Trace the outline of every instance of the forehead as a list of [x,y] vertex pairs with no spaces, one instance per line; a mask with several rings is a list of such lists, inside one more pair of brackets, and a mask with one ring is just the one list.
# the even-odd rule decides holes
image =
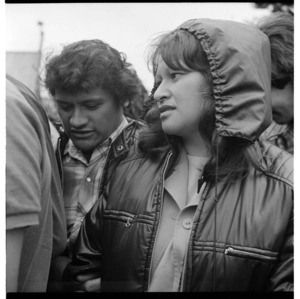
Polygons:
[[78,102],[93,101],[91,100],[98,101],[96,100],[107,101],[113,101],[114,99],[113,95],[112,95],[108,92],[100,87],[96,87],[98,88],[94,88],[86,90],[81,90],[74,92],[70,92],[62,90],[59,89],[55,90],[54,99],[57,101]]
[[179,70],[188,72],[193,71],[193,70],[188,67],[183,60],[184,59],[173,60],[171,64],[170,65],[169,61],[165,61],[165,59],[161,56],[160,56],[157,61],[156,71],[155,73],[156,75],[161,73],[166,72],[170,70]]

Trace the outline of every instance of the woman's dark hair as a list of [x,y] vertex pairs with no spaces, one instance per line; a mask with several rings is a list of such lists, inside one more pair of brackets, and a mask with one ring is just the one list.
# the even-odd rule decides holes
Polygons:
[[121,103],[126,101],[130,101],[139,94],[140,90],[139,81],[136,73],[131,64],[126,61],[126,55],[109,46],[109,45],[100,40],[83,40],[65,46],[59,55],[53,56],[50,53],[46,59],[44,83],[50,94],[54,96],[57,89],[72,94],[83,90],[87,90],[100,87],[107,91],[117,100]]
[[[179,29],[169,33],[165,33],[157,38],[150,44],[148,60],[148,68],[151,69],[155,77],[159,58],[161,57],[170,68],[176,70],[196,71],[201,72],[205,76],[210,87],[210,93],[203,100],[203,108],[201,113],[202,117],[199,126],[199,131],[206,144],[207,150],[211,154],[212,158],[205,168],[205,174],[206,180],[212,181],[216,179],[216,168],[217,170],[217,180],[234,181],[245,176],[248,172],[250,164],[259,169],[255,146],[249,141],[236,137],[224,137],[217,135],[215,128],[215,101],[213,95],[212,86],[213,86],[209,64],[200,42],[195,36],[185,30]],[[157,86],[154,85],[153,89],[145,106],[144,119],[150,126],[140,134],[139,148],[143,153],[153,159],[157,158],[159,154],[171,149],[178,154],[181,141],[181,137],[167,135],[163,132],[160,119],[160,116],[154,96]]]

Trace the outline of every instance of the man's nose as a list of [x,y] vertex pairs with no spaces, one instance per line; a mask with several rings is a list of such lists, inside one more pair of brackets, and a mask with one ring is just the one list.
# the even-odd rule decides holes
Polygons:
[[88,123],[88,119],[81,109],[77,108],[78,109],[74,109],[74,111],[70,119],[70,125],[75,128],[78,128],[84,126]]

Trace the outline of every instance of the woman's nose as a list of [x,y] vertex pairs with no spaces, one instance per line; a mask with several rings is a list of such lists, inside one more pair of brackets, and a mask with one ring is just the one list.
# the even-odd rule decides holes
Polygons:
[[161,103],[166,99],[170,97],[170,92],[165,83],[161,83],[157,88],[153,95],[156,102]]

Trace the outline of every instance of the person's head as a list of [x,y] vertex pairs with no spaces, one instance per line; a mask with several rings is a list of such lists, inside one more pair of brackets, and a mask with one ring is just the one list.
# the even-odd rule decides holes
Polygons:
[[199,135],[206,141],[208,147],[211,141],[214,128],[215,118],[214,101],[212,93],[212,82],[209,65],[205,54],[198,39],[188,32],[184,30],[176,30],[169,33],[163,34],[155,43],[154,51],[149,55],[148,66],[152,69],[155,80],[155,90],[153,94],[153,98],[157,103],[157,108],[160,112],[160,119],[164,132],[169,135],[174,135],[184,139],[188,136]]
[[[150,46],[150,53],[148,61],[149,68],[153,70],[155,84],[148,101],[145,106],[149,110],[144,119],[150,124],[150,129],[141,135],[139,146],[141,151],[154,157],[171,146],[177,152],[176,144],[184,144],[187,135],[197,138],[197,133],[212,159],[207,166],[209,178],[214,178],[216,164],[218,164],[218,177],[236,179],[247,172],[250,164],[257,166],[257,159],[253,145],[255,141],[271,122],[270,87],[270,50],[268,38],[253,26],[230,21],[201,19],[187,21],[176,29],[157,38]],[[253,38],[257,38],[257,43],[253,43]],[[164,142],[162,131],[165,135]]]
[[100,40],[83,40],[65,46],[60,54],[49,58],[45,66],[46,72],[44,82],[46,87],[55,100],[59,115],[63,123],[66,132],[78,148],[88,155],[114,132],[122,121],[123,115],[123,105],[127,106],[131,101],[139,92],[138,82],[136,72],[132,69],[131,64],[126,61],[126,55],[109,46],[109,45]]
[[290,13],[278,12],[259,20],[258,26],[261,31],[267,35],[270,41],[272,67],[271,80],[271,84],[273,116],[274,121],[280,124],[287,124],[294,120],[294,94],[293,90],[294,86],[294,18]]

